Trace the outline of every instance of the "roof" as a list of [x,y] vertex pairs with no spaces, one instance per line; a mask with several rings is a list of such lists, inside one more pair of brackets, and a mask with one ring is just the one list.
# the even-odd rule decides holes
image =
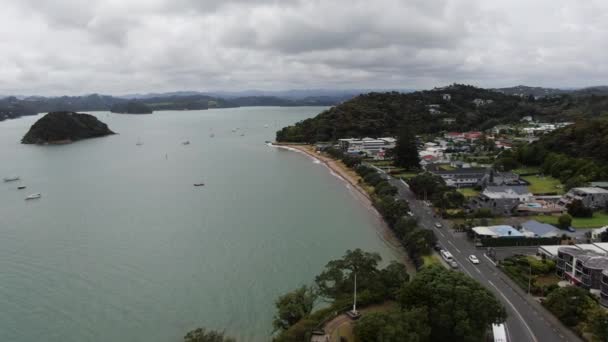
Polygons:
[[434,173],[440,175],[462,174],[480,174],[484,173],[485,174],[487,170],[484,168],[457,168],[459,169],[449,170],[445,170],[431,171]]
[[549,235],[559,235],[560,233],[559,229],[549,224],[543,223],[534,220],[530,220],[522,223],[522,228],[528,231],[533,233],[538,236],[543,237]]
[[608,194],[608,190],[597,187],[579,187],[571,189],[577,191],[578,191],[590,194]]
[[495,237],[520,237],[524,236],[523,234],[512,227],[507,225],[497,225],[499,226],[477,227],[471,229],[478,235],[488,236]]
[[513,197],[517,198],[524,195],[531,195],[531,192],[529,191],[527,186],[487,186],[483,193],[485,195],[491,198],[504,198]]
[[586,261],[584,263],[584,267],[596,269],[607,269],[608,267],[608,257],[604,256],[593,256],[595,257],[591,257]]
[[608,181],[599,181],[597,182],[592,182],[589,184],[593,187],[607,188],[608,186]]

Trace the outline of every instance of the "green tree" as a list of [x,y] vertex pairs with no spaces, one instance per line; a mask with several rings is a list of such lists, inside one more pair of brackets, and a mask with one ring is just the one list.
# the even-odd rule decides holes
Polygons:
[[431,341],[481,341],[485,335],[486,328],[492,323],[504,322],[506,318],[506,312],[504,308],[491,292],[472,279],[461,273],[447,270],[441,266],[430,266],[422,269],[413,280],[403,287],[399,300],[402,308],[406,310],[418,309],[426,309],[426,318],[431,328]]
[[225,333],[211,330],[208,330],[204,328],[198,328],[187,333],[184,337],[184,342],[236,342],[236,340],[230,337],[225,336]]
[[360,249],[347,250],[346,254],[340,259],[331,261],[326,264],[324,271],[315,278],[315,282],[319,290],[319,294],[325,298],[334,300],[344,297],[349,297],[352,295],[354,282],[354,274],[357,274],[358,291],[364,291],[378,286],[379,276],[378,264],[381,260],[380,254],[365,252]]
[[411,178],[408,182],[411,189],[419,198],[426,199],[430,199],[437,195],[442,194],[446,189],[446,185],[444,180],[439,176],[434,175],[428,172],[426,172]]
[[585,207],[582,201],[577,199],[575,199],[567,205],[567,209],[569,214],[573,217],[592,217],[593,215],[593,211],[589,208]]
[[572,216],[568,214],[562,214],[558,219],[558,224],[559,228],[564,229],[566,229],[570,227],[572,223]]
[[275,304],[277,311],[273,321],[273,327],[277,330],[286,330],[306,316],[310,314],[314,306],[317,296],[313,289],[307,286],[303,286],[282,296],[281,296],[276,300]]
[[408,169],[418,169],[420,166],[420,160],[417,148],[416,139],[415,135],[412,133],[411,129],[404,124],[401,128],[400,128],[395,147],[392,152],[396,166],[402,167]]
[[596,308],[590,312],[588,322],[589,320],[590,329],[593,334],[597,339],[599,341],[608,341],[608,313],[604,310],[600,308]]
[[370,313],[365,315],[355,324],[354,333],[359,341],[374,342],[424,342],[429,341],[430,333],[430,328],[426,319],[427,315],[424,309],[415,309],[408,311],[394,311]]
[[595,303],[587,290],[574,286],[568,286],[570,287],[560,288],[551,292],[543,303],[546,308],[550,311],[561,321],[568,326],[573,327],[584,321],[587,317],[588,311],[594,307]]

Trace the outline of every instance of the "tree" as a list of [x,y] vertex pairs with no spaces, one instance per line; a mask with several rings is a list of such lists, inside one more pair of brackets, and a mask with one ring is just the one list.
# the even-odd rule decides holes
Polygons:
[[409,127],[404,124],[399,131],[395,147],[392,152],[394,156],[395,165],[401,167],[408,169],[418,169],[420,166],[420,160],[417,148],[416,139],[415,135],[412,132]]
[[224,332],[219,332],[211,330],[208,330],[204,328],[198,328],[187,333],[184,337],[184,342],[236,342],[236,340],[230,337],[226,337]]
[[589,320],[590,329],[598,341],[608,341],[608,314],[604,309],[596,308],[590,312],[588,322]]
[[428,199],[432,198],[434,195],[443,193],[445,191],[446,187],[445,181],[439,176],[434,175],[428,172],[426,172],[411,178],[408,182],[411,189],[419,198]]
[[380,342],[424,342],[429,341],[430,333],[430,328],[426,319],[427,315],[424,309],[415,309],[407,311],[398,311],[378,312],[366,314],[355,324],[354,333],[359,341]]
[[560,229],[566,229],[570,227],[572,223],[572,216],[568,214],[562,214],[558,219],[558,225]]
[[567,205],[567,207],[568,213],[573,217],[592,217],[593,215],[593,211],[589,208],[585,207],[582,201],[577,199],[576,199]]
[[402,309],[406,310],[419,309],[426,310],[426,319],[429,323],[431,330],[430,341],[481,341],[485,335],[485,331],[490,324],[504,322],[506,318],[506,312],[504,308],[492,293],[474,280],[461,273],[447,270],[441,266],[430,266],[422,269],[413,280],[402,288],[399,299]]
[[273,327],[277,330],[286,330],[306,316],[310,314],[314,306],[317,296],[313,289],[307,286],[303,286],[282,296],[281,296],[276,300],[275,304],[277,311],[273,321]]
[[551,292],[543,303],[546,308],[550,311],[561,321],[568,326],[573,327],[584,321],[587,316],[589,310],[594,307],[595,302],[591,297],[588,291],[579,287],[573,286],[568,286],[570,287],[560,288]]
[[315,278],[315,282],[319,290],[319,294],[325,298],[334,300],[343,297],[352,295],[354,282],[354,273],[357,273],[357,279],[358,291],[362,291],[377,286],[379,272],[377,267],[381,259],[380,254],[365,252],[360,249],[354,250],[347,250],[346,254],[340,259],[331,261],[327,263],[323,272]]

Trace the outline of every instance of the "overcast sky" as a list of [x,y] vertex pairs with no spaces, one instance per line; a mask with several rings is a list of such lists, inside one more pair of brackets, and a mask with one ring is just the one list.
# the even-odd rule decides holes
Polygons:
[[608,84],[608,1],[542,0],[324,0],[0,0],[0,94],[33,94],[48,95],[98,93],[117,94],[140,92],[186,90],[238,90],[253,89],[272,90],[326,88],[430,88],[456,82],[488,87],[510,86],[519,84],[564,87]]

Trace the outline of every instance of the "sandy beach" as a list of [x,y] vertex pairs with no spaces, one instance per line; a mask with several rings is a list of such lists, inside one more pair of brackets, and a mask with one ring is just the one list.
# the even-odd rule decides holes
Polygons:
[[379,235],[383,241],[397,253],[401,262],[405,265],[409,273],[413,275],[416,271],[415,265],[411,261],[401,243],[393,232],[385,222],[372,204],[370,193],[363,187],[361,178],[356,172],[349,168],[340,161],[336,160],[325,154],[316,152],[312,145],[296,144],[292,145],[288,144],[273,144],[273,146],[303,153],[312,158],[318,160],[338,176],[346,182],[356,191],[356,195],[377,215],[380,222]]

